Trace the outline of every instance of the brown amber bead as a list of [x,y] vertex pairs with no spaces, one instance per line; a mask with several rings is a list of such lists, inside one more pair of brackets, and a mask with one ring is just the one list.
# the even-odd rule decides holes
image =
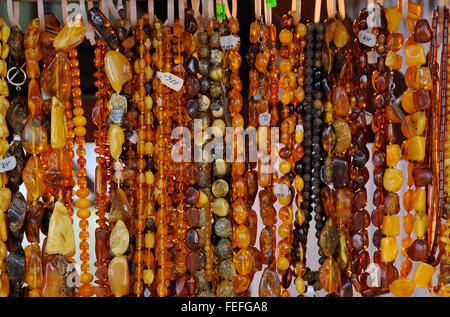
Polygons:
[[426,43],[430,41],[432,35],[432,31],[427,19],[419,19],[416,23],[415,27],[414,36],[414,40],[419,43]]

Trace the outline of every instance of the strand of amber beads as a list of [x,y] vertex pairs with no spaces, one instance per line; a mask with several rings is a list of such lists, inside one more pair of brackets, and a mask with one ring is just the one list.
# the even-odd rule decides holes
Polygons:
[[81,297],[91,297],[94,293],[94,288],[92,284],[93,277],[89,270],[89,245],[87,241],[89,237],[88,226],[89,224],[88,219],[91,213],[89,209],[91,203],[89,199],[90,191],[87,186],[87,181],[86,177],[87,173],[86,167],[86,150],[84,149],[86,129],[85,126],[87,121],[84,115],[84,111],[79,87],[80,83],[77,54],[77,49],[72,49],[69,54],[71,61],[72,75],[73,115],[74,133],[76,137],[75,142],[77,145],[77,160],[78,168],[77,172],[78,178],[77,184],[79,188],[77,189],[76,194],[78,198],[74,205],[78,208],[77,215],[80,218],[79,225],[81,229],[79,235],[81,241],[80,245],[81,255],[80,253],[81,269],[80,281],[82,285],[78,288]]
[[[27,152],[33,155],[28,159],[27,164],[22,172],[23,181],[27,189],[27,196],[31,198],[32,202],[30,208],[40,209],[44,207],[38,200],[43,194],[45,189],[44,180],[44,172],[42,162],[37,155],[41,153],[47,145],[47,133],[40,120],[42,117],[42,108],[43,102],[38,81],[40,75],[40,71],[38,62],[42,57],[42,52],[38,42],[40,31],[39,20],[36,19],[31,21],[27,29],[24,42],[27,67],[27,74],[30,79],[28,91],[28,104],[29,116],[21,136],[22,140],[22,144]],[[34,265],[37,273],[33,280],[29,280],[27,275],[24,280],[29,283],[29,297],[36,297],[41,296],[41,289],[43,286],[43,271],[39,260],[41,251],[35,239],[29,249],[29,259],[27,271],[31,272],[31,266]],[[38,237],[40,233],[36,233]]]
[[[9,89],[5,79],[7,72],[7,65],[6,60],[9,54],[9,45],[7,44],[10,36],[11,30],[5,23],[4,19],[0,19],[0,30],[1,40],[0,45],[1,49],[0,60],[0,121],[1,125],[0,134],[0,158],[2,161],[9,149],[9,144],[6,139],[9,135],[9,131],[6,125],[6,116],[10,105],[8,100],[6,99],[9,95]],[[8,178],[5,172],[0,174],[0,180],[1,184],[0,193],[0,200],[1,204],[0,209],[0,289],[0,297],[9,297],[10,282],[8,273],[6,271],[6,263],[7,249],[6,242],[8,237],[7,224],[7,210],[11,202],[11,190],[5,186]]]

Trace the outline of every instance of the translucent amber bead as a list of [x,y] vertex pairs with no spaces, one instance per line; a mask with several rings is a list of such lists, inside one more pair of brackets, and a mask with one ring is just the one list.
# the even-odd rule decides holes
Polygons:
[[399,190],[402,186],[403,182],[403,178],[402,171],[397,169],[391,168],[387,168],[385,171],[383,178],[383,186],[387,191],[391,191],[394,192]]
[[385,65],[391,69],[394,70],[398,70],[402,68],[402,56],[390,50],[387,55],[385,61]]
[[396,52],[397,51],[402,47],[403,43],[403,34],[401,33],[392,33],[394,34],[389,34],[387,38],[387,46],[388,50]]
[[246,275],[249,274],[252,268],[252,256],[250,252],[246,249],[240,249],[234,258],[234,262],[236,267],[237,272],[242,275]]
[[66,120],[64,113],[64,107],[62,103],[55,97],[52,98],[51,119],[51,144],[53,149],[59,149],[64,147],[66,142],[67,135],[67,131]]
[[381,239],[381,243],[380,247],[381,253],[381,258],[382,262],[386,263],[394,261],[398,253],[398,247],[397,242],[395,237],[391,236],[387,237],[385,237]]
[[414,217],[411,213],[407,212],[403,217],[403,224],[404,230],[406,234],[410,234],[411,233],[413,229]]
[[300,295],[304,293],[306,289],[305,281],[300,277],[297,277],[295,280],[295,287],[297,291]]
[[400,274],[403,277],[407,277],[410,273],[412,270],[413,265],[411,261],[409,259],[405,259],[402,263],[401,265]]
[[319,276],[320,282],[324,290],[328,293],[332,293],[336,291],[339,286],[341,282],[339,265],[331,257],[326,259],[322,266],[320,270]]
[[397,144],[388,144],[386,147],[386,162],[389,167],[395,167],[395,166],[401,158],[402,157],[401,152],[400,146]]
[[410,161],[423,161],[425,157],[425,147],[426,141],[425,137],[419,136],[413,136],[408,140],[407,153],[407,159]]
[[419,287],[420,288],[425,288],[427,285],[431,280],[433,275],[436,270],[437,269],[433,266],[424,262],[420,262],[417,266],[412,280],[415,286]]
[[111,155],[115,160],[118,160],[122,152],[122,146],[125,140],[125,137],[124,132],[121,127],[121,126],[117,124],[112,124],[114,125],[111,125],[108,131],[108,140],[110,145],[110,149]]
[[36,156],[29,157],[29,159],[25,167],[22,172],[23,181],[26,187],[28,194],[34,199],[39,199],[43,194],[45,190],[45,186],[44,182],[45,172],[40,159]]
[[418,88],[422,88],[426,90],[431,90],[433,86],[433,84],[431,72],[429,68],[427,67],[421,67],[417,70],[416,75],[416,87]]
[[235,230],[234,235],[237,246],[242,249],[246,248],[250,243],[250,233],[248,227],[244,225],[239,225]]
[[348,33],[346,28],[344,24],[341,20],[337,19],[335,21],[335,28],[333,36],[333,41],[336,47],[340,48],[344,47],[347,43],[348,39]]
[[399,235],[400,229],[400,227],[399,216],[384,216],[383,220],[382,229],[382,233],[388,236],[395,236]]
[[426,64],[426,57],[424,48],[421,44],[417,43],[406,46],[405,46],[405,47],[406,65],[409,67],[418,66]]
[[399,26],[402,16],[402,14],[400,10],[396,7],[385,8],[385,14],[387,21],[387,28],[390,34],[391,33],[395,33],[397,30]]
[[416,110],[414,104],[414,100],[413,96],[414,90],[412,89],[407,89],[404,93],[402,97],[402,105],[404,110],[408,113],[414,113]]
[[47,133],[45,128],[39,119],[35,117],[31,117],[27,122],[23,130],[21,135],[22,141],[23,146],[28,153],[33,154],[40,154],[44,150],[47,145]]
[[43,89],[48,93],[52,95],[57,97],[61,102],[66,102],[70,99],[71,91],[71,86],[72,76],[70,71],[70,67],[69,60],[65,53],[61,52],[57,52],[54,58],[50,62],[44,69],[41,76],[40,81]]
[[410,297],[413,293],[415,288],[414,284],[410,279],[406,278],[400,278],[396,280],[395,280],[389,285],[389,289],[391,293],[397,297]]
[[283,44],[290,44],[292,42],[293,36],[293,32],[288,29],[284,29],[280,31],[279,36],[280,42]]

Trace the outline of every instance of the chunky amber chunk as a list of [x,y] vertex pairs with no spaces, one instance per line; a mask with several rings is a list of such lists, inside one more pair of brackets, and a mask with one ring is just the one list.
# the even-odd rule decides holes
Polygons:
[[402,68],[402,61],[403,63],[402,56],[400,55],[395,53],[394,51],[390,50],[387,55],[385,61],[385,65],[391,69],[394,70],[398,70]]
[[0,212],[6,212],[10,204],[11,200],[11,191],[10,189],[6,187],[2,187],[1,189],[0,187]]
[[69,100],[71,95],[71,84],[72,80],[70,67],[68,58],[65,53],[61,52],[57,52],[54,57],[50,62],[44,69],[41,76],[40,82],[44,90],[50,94],[57,97],[61,102],[65,102]]
[[382,233],[388,236],[395,236],[399,235],[400,229],[400,227],[399,216],[384,216],[383,220],[382,229]]
[[69,50],[74,48],[78,46],[84,40],[85,36],[86,29],[82,19],[74,19],[64,26],[54,39],[53,44],[56,50]]
[[421,239],[424,237],[429,225],[429,218],[427,214],[423,212],[416,212],[414,219],[414,223],[413,228],[415,234],[417,238]]
[[45,128],[39,119],[35,117],[30,117],[22,131],[21,140],[22,138],[22,144],[26,151],[31,154],[40,154],[44,150],[47,145],[47,132]]
[[431,280],[433,275],[436,270],[437,269],[433,266],[424,262],[422,262],[417,265],[413,278],[412,282],[413,281],[414,285],[420,288],[425,288],[427,285]]
[[122,85],[130,80],[132,75],[130,62],[126,57],[119,52],[113,50],[109,50],[106,54],[104,59],[105,71],[109,80],[111,85],[116,92],[120,92],[122,89]]
[[414,199],[413,208],[414,208],[416,212],[420,212],[424,213],[426,210],[426,191],[422,188],[417,188],[415,192]]
[[381,239],[381,244],[380,248],[381,252],[381,258],[382,262],[386,263],[394,261],[398,253],[398,247],[397,242],[395,237],[391,236],[387,237],[385,237]]
[[121,297],[129,294],[130,286],[130,280],[128,263],[126,255],[120,255],[113,258],[109,264],[108,269],[108,279],[111,290],[116,297]]
[[402,13],[401,12],[397,7],[392,7],[384,9],[387,22],[387,28],[390,34],[391,33],[395,33],[397,30],[399,26],[402,17]]
[[407,157],[409,161],[423,161],[425,156],[425,148],[426,138],[421,136],[412,136],[408,141],[407,153]]
[[321,267],[319,277],[322,287],[326,292],[331,293],[335,292],[340,285],[341,281],[340,276],[340,271],[339,266],[336,261],[331,258],[327,258]]
[[46,254],[58,254],[69,257],[75,255],[75,241],[73,228],[71,218],[65,206],[61,202],[57,201],[54,208],[52,215],[50,219],[46,248]]
[[121,126],[117,124],[112,124],[114,125],[111,125],[108,131],[108,140],[110,145],[110,149],[111,155],[115,160],[118,160],[122,152],[122,146],[125,140],[125,137],[124,132],[121,127]]
[[388,144],[386,147],[386,162],[389,167],[395,167],[395,166],[401,158],[401,150],[399,145],[397,144]]
[[406,65],[409,67],[418,66],[426,64],[426,57],[424,48],[420,43],[416,43],[406,46],[405,47]]
[[25,167],[22,172],[23,181],[25,185],[27,190],[27,194],[34,199],[39,199],[43,194],[45,190],[45,186],[44,182],[45,172],[40,159],[36,156],[29,157],[29,159]]
[[410,279],[406,278],[400,278],[398,279],[393,281],[389,286],[390,292],[397,297],[410,297],[413,293],[415,288],[414,284]]
[[391,168],[387,168],[385,171],[383,178],[383,187],[388,191],[392,191],[394,192],[399,190],[402,186],[403,182],[403,178],[402,171],[397,169]]
[[129,242],[129,233],[125,224],[122,220],[118,220],[113,229],[111,232],[110,239],[110,247],[112,252],[117,256],[124,254],[128,248]]
[[426,90],[431,90],[433,86],[433,82],[431,73],[430,68],[426,67],[419,67],[416,73],[416,84],[417,88],[422,88]]
[[51,144],[53,149],[58,149],[63,148],[66,142],[67,134],[67,129],[66,118],[64,114],[64,107],[62,103],[55,97],[52,98],[51,121]]

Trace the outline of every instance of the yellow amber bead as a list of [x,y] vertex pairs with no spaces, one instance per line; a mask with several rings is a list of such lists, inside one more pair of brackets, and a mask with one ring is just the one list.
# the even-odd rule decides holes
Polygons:
[[121,127],[121,126],[117,124],[114,124],[110,126],[108,133],[108,140],[110,145],[110,149],[111,155],[115,160],[118,160],[122,152],[122,146],[125,140],[125,137],[124,132]]
[[414,284],[410,279],[406,278],[400,278],[398,279],[393,281],[389,286],[390,292],[397,297],[410,297],[413,293],[415,288]]
[[292,100],[294,95],[292,91],[288,90],[284,90],[281,94],[281,98],[280,99],[281,101],[284,105],[288,105]]
[[288,174],[291,170],[291,165],[289,161],[282,161],[279,165],[280,172],[284,174]]
[[380,248],[381,252],[381,258],[382,262],[386,263],[394,261],[398,253],[398,247],[397,242],[395,237],[391,236],[387,237],[385,237],[381,239],[381,244]]
[[295,132],[295,141],[298,145],[299,144],[303,141],[304,133],[302,129],[297,129]]
[[437,269],[433,266],[424,262],[420,262],[417,266],[412,279],[414,285],[420,288],[425,288],[427,285],[431,280],[433,275],[436,270]]
[[130,62],[124,55],[119,52],[113,50],[109,50],[106,54],[104,59],[105,71],[111,85],[116,92],[120,92],[122,89],[122,85],[130,80],[132,75]]
[[400,225],[399,216],[384,216],[383,220],[382,229],[382,233],[388,236],[395,236],[399,235],[400,231]]
[[305,24],[301,23],[298,23],[296,27],[296,32],[300,37],[304,37],[305,36],[307,32],[307,28]]
[[108,269],[108,279],[111,290],[116,297],[120,297],[129,294],[130,285],[130,281],[128,263],[126,255],[120,255],[113,258],[109,264]]
[[413,96],[414,90],[412,89],[407,89],[404,93],[402,97],[402,105],[404,110],[408,113],[414,113],[416,110],[414,105],[414,101]]
[[114,255],[117,256],[124,254],[128,248],[130,236],[127,228],[125,224],[122,220],[118,220],[111,232],[110,237],[110,248]]
[[60,149],[64,147],[66,142],[67,136],[67,130],[66,119],[64,113],[64,107],[62,103],[55,97],[52,98],[51,117],[51,145],[53,149]]
[[403,60],[402,61],[402,56],[390,50],[387,55],[385,61],[385,65],[391,69],[394,70],[398,70],[402,68],[402,64]]
[[10,189],[6,187],[2,187],[1,189],[0,187],[0,212],[6,212],[8,208],[11,201],[11,194],[12,196]]
[[402,14],[400,10],[396,7],[392,7],[384,9],[386,18],[387,20],[387,26],[389,33],[395,33],[397,30],[399,26],[402,16]]
[[406,116],[406,120],[408,124],[408,131],[411,137],[412,136],[420,136],[424,133],[427,121],[427,119],[425,113],[421,111],[416,111],[418,112],[415,112],[410,115]]
[[419,136],[414,136],[410,138],[409,138],[408,142],[407,153],[407,159],[410,161],[423,161],[425,157],[425,145],[426,141],[425,137]]
[[56,50],[69,50],[76,47],[84,40],[85,36],[86,29],[82,19],[75,19],[70,23],[66,24],[59,32],[54,39],[53,44]]
[[420,43],[417,43],[406,46],[404,50],[406,58],[406,65],[409,67],[418,66],[426,64],[426,57],[424,48]]
[[295,287],[297,291],[300,295],[304,293],[306,289],[306,286],[304,281],[301,277],[297,277],[295,280]]
[[290,59],[282,59],[279,66],[281,71],[282,72],[286,74],[291,71],[292,67],[292,64]]
[[427,90],[431,90],[433,86],[433,84],[431,72],[429,68],[427,67],[420,67],[416,73],[416,83],[418,88],[422,88]]
[[304,187],[304,183],[303,178],[299,175],[297,175],[294,179],[294,184],[297,191],[300,192],[302,191]]
[[200,194],[199,200],[196,205],[196,206],[200,208],[204,208],[208,206],[209,204],[209,198],[201,189],[200,192],[199,190]]
[[150,285],[151,285],[154,279],[154,271],[152,270],[150,270],[146,269],[148,270],[144,270],[143,279],[145,284]]
[[280,31],[279,36],[280,42],[284,44],[290,44],[292,42],[293,36],[293,32],[288,29],[284,29]]
[[277,261],[277,266],[279,270],[284,271],[288,269],[290,264],[289,265],[289,260],[284,256],[278,256]]
[[403,178],[402,171],[397,169],[391,168],[387,168],[385,171],[383,178],[383,185],[386,190],[394,192],[399,190],[402,186],[403,182]]
[[8,228],[6,220],[6,213],[0,213],[0,239],[4,241],[7,241],[8,235]]
[[82,198],[78,199],[75,203],[76,207],[81,208],[89,208],[89,207],[91,204],[90,200],[87,198]]
[[414,222],[413,229],[415,234],[417,238],[421,239],[424,237],[428,227],[429,223],[429,218],[427,214],[423,212],[416,212],[415,216],[414,217]]
[[420,212],[424,213],[426,210],[426,193],[424,189],[422,188],[417,188],[415,192],[413,207],[416,212]]
[[6,116],[7,114],[8,108],[9,110],[10,105],[9,101],[3,96],[0,95],[0,115],[2,116]]
[[155,236],[153,232],[149,232],[145,234],[145,247],[149,249],[152,248],[154,248],[155,242]]
[[397,144],[388,144],[386,147],[386,161],[388,166],[390,167],[394,167],[398,162],[401,159],[402,155],[400,146]]

